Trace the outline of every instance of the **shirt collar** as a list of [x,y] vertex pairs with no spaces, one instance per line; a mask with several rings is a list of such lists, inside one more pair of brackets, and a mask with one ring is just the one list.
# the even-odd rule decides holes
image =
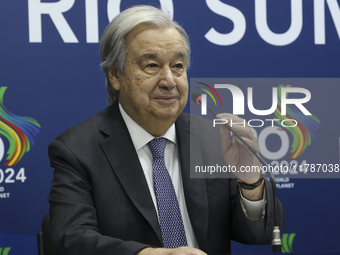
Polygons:
[[[136,151],[140,149],[153,139],[156,137],[152,135],[135,122],[124,110],[120,103],[119,104],[119,109],[121,113],[123,119],[127,127],[134,146]],[[165,138],[171,141],[177,145],[177,141],[175,124],[173,124],[167,131],[165,134],[160,136]]]

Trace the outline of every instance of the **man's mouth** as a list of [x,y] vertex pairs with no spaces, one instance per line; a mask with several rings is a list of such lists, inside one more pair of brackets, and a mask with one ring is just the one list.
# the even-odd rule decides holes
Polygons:
[[178,98],[174,96],[159,96],[154,98],[157,102],[166,104],[173,103],[176,101],[177,101]]

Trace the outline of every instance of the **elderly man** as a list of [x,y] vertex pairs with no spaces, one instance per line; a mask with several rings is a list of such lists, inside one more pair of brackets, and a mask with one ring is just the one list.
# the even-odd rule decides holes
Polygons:
[[[106,75],[109,107],[65,132],[49,145],[49,154],[54,173],[54,178],[49,196],[51,225],[53,242],[57,254],[122,254],[230,254],[230,239],[251,244],[270,244],[273,226],[273,199],[269,184],[259,174],[237,176],[247,185],[239,187],[235,179],[191,179],[189,171],[190,165],[189,139],[197,144],[192,152],[201,162],[229,163],[238,167],[259,165],[258,161],[237,139],[233,139],[225,127],[208,138],[223,144],[221,153],[206,154],[202,145],[207,143],[194,129],[190,133],[189,123],[194,121],[201,130],[213,129],[206,121],[182,112],[187,102],[188,92],[187,69],[190,63],[190,48],[187,34],[177,23],[172,21],[159,9],[149,6],[136,6],[122,12],[108,25],[101,39],[100,48],[103,69]],[[256,149],[257,145],[249,127],[237,126],[236,131]],[[283,209],[279,203],[279,215],[282,228],[284,224]],[[240,121],[239,117],[224,113],[223,118]]]

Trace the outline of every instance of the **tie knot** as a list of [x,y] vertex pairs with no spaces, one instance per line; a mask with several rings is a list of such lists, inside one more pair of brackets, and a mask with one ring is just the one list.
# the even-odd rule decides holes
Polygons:
[[148,144],[151,150],[154,159],[155,158],[160,158],[164,157],[164,153],[167,141],[167,139],[165,138],[156,138],[152,140],[148,143]]

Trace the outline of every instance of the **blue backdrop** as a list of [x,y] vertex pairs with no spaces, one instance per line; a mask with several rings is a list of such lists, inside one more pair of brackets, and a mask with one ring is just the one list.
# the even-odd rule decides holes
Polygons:
[[[48,211],[47,195],[50,189],[53,172],[49,165],[47,151],[48,143],[63,131],[106,107],[106,94],[98,49],[99,38],[111,18],[120,11],[137,4],[148,4],[165,7],[189,34],[192,47],[192,66],[188,72],[189,78],[282,78],[282,85],[289,85],[292,78],[339,78],[340,40],[340,0],[250,0],[246,1],[232,0],[161,0],[100,0],[26,0],[2,1],[0,3],[0,20],[1,32],[0,63],[1,69],[0,92],[0,249],[10,255],[23,254],[37,254],[36,234],[41,231],[41,220]],[[285,208],[287,225],[283,233],[286,252],[301,252],[305,250],[311,252],[340,250],[338,235],[340,207],[337,203],[340,198],[340,179],[293,179],[281,178],[279,184],[279,196]],[[314,140],[296,160],[300,162],[313,158],[315,163],[339,164],[338,97],[340,89],[336,82],[326,86],[322,83],[313,85],[312,96],[307,108],[320,119],[320,128],[316,131]],[[233,243],[233,253],[271,252],[271,246],[249,246]],[[189,112],[189,106],[184,110]]]

